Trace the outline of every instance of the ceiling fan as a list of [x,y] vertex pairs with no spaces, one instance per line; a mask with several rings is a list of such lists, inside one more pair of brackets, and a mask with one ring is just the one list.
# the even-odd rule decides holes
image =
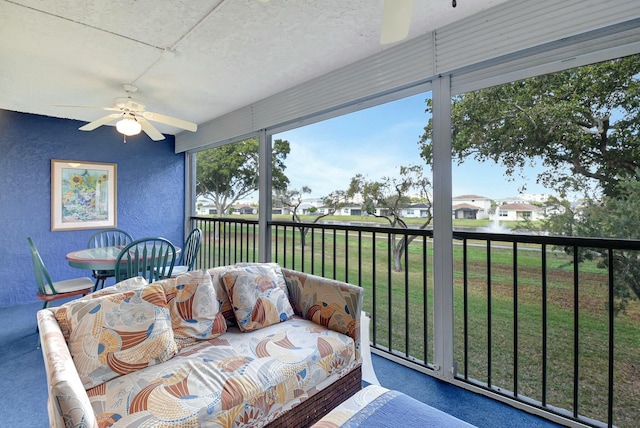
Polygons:
[[115,98],[113,107],[103,107],[68,105],[61,105],[59,106],[73,107],[96,108],[116,112],[95,120],[80,127],[79,130],[86,131],[91,131],[101,126],[117,120],[116,125],[116,129],[123,134],[126,142],[126,137],[136,135],[143,131],[154,141],[158,141],[166,138],[149,122],[151,121],[160,123],[195,132],[197,129],[197,124],[184,120],[148,111],[140,101],[133,99],[131,95],[137,91],[137,86],[126,84],[122,86],[127,94],[127,97]]
[[[403,40],[408,36],[413,9],[413,0],[384,0],[381,32],[380,41],[381,44],[388,44],[398,42]],[[269,0],[257,0],[263,3],[269,2]],[[453,7],[456,7],[456,0],[453,0]]]
[[[414,0],[384,0],[382,23],[380,41],[381,44],[388,44],[398,42],[407,38],[409,32],[413,10]],[[451,4],[453,8],[457,8],[457,0],[451,0]]]
[[388,44],[398,42],[403,40],[408,36],[413,10],[413,0],[384,0],[381,32],[380,33],[380,44]]

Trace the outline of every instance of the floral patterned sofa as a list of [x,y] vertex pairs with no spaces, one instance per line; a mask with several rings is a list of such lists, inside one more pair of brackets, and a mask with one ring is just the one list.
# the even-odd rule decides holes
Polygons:
[[248,264],[220,267],[187,273],[178,277],[147,284],[141,277],[133,278],[57,307],[39,311],[37,316],[49,390],[48,408],[51,426],[115,427],[120,426],[205,426],[209,427],[272,426],[309,426],[361,387],[360,318],[363,291],[360,287],[279,267],[275,264]]

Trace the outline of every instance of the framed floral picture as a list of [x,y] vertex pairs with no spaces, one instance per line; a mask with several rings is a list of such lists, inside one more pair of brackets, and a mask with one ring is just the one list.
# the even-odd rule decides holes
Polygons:
[[117,185],[117,169],[115,163],[104,163],[51,159],[51,231],[117,227],[117,222]]

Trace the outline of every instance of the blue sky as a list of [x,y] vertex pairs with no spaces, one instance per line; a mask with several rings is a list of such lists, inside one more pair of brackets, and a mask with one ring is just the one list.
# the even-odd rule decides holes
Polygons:
[[[425,164],[419,155],[418,141],[428,120],[425,110],[425,100],[431,93],[425,93],[275,135],[274,139],[284,139],[290,142],[291,152],[286,160],[286,173],[290,180],[290,188],[299,188],[306,185],[312,189],[311,197],[321,197],[337,189],[345,190],[354,174],[360,173],[372,180],[378,180],[386,176],[396,176],[399,166],[413,164]],[[504,167],[489,162],[481,163],[468,159],[460,166],[453,164],[453,195],[474,194],[496,199],[517,196],[518,190],[525,182],[518,177],[510,183],[504,176]],[[526,193],[551,193],[535,182],[537,168],[529,168],[524,171],[528,179]]]

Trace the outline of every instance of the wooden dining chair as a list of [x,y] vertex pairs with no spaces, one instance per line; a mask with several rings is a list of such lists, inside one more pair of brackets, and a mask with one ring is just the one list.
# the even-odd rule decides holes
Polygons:
[[176,256],[176,250],[174,245],[168,240],[164,238],[154,237],[149,237],[136,240],[125,246],[120,252],[116,259],[116,266],[115,277],[117,282],[130,278],[138,276],[143,276],[150,284],[155,280],[170,277],[175,264]]
[[[115,228],[111,229],[106,229],[98,231],[90,238],[86,248],[96,248],[112,246],[121,246],[123,247],[134,240],[132,236],[127,232],[120,229]],[[104,287],[106,279],[111,277],[115,277],[115,270],[94,270],[93,275],[95,282],[94,291]]]
[[179,260],[174,267],[172,272],[171,277],[175,277],[189,271],[193,270],[196,262],[197,255],[201,246],[202,232],[199,228],[194,228],[189,234],[184,244]]
[[46,268],[44,263],[31,238],[29,236],[28,241],[32,257],[36,279],[38,286],[37,298],[44,301],[43,309],[47,308],[48,304],[52,301],[78,295],[85,295],[91,292],[94,286],[93,280],[87,277],[71,279],[53,282],[49,273]]

